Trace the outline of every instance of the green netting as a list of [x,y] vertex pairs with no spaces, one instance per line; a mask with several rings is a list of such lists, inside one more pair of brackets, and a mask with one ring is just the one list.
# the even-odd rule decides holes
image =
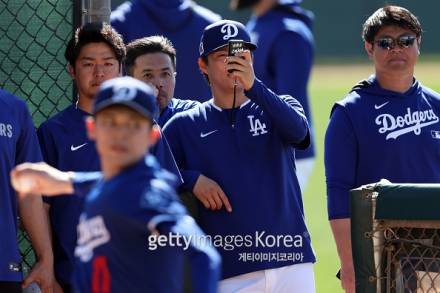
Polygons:
[[66,107],[71,100],[72,82],[67,73],[64,55],[65,45],[72,34],[73,2],[64,0],[47,0],[43,1],[37,0],[0,0],[0,87],[22,98],[26,99],[30,110],[37,126],[50,116]]
[[[65,46],[72,34],[73,26],[73,1],[59,0],[0,0],[0,87],[26,100],[33,117],[36,127],[52,115],[63,109],[70,103],[72,96],[72,82],[66,71],[66,63],[64,57]],[[24,269],[31,267],[35,261],[35,257],[27,235],[21,229],[18,234],[18,240],[23,259]]]

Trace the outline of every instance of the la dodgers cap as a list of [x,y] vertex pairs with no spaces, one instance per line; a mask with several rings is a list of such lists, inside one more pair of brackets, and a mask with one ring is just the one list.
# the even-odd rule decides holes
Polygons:
[[131,77],[126,76],[113,79],[103,82],[95,98],[93,110],[93,114],[113,105],[124,105],[130,108],[149,119],[153,119],[157,117],[159,110],[157,104],[154,90],[147,84]]
[[249,34],[246,30],[243,24],[239,22],[231,20],[221,20],[207,26],[204,30],[201,39],[199,49],[199,53],[201,57],[206,56],[210,53],[228,44],[228,40],[240,40],[244,41],[248,49],[253,50],[257,48],[256,44],[252,42]]

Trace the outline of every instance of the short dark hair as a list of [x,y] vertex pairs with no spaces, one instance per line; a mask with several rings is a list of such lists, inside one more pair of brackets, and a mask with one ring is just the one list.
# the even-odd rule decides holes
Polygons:
[[137,58],[142,55],[154,53],[162,53],[166,54],[170,57],[174,70],[176,70],[176,51],[171,41],[165,37],[160,35],[156,35],[137,39],[131,42],[127,46],[127,55],[125,61],[125,69],[127,73],[131,75],[132,69]]
[[422,28],[420,23],[416,16],[412,14],[409,10],[399,6],[388,5],[377,10],[367,19],[363,25],[362,37],[364,41],[369,43],[373,43],[376,35],[381,28],[385,26],[398,26],[402,28],[408,29],[415,33],[417,38],[421,36],[422,32]]
[[66,49],[65,54],[66,59],[72,67],[75,67],[75,63],[83,47],[91,43],[99,43],[101,42],[107,44],[113,51],[120,65],[122,63],[126,54],[126,50],[124,42],[120,34],[115,31],[109,24],[101,22],[91,22],[93,23],[88,23],[77,29],[73,38],[69,42]]

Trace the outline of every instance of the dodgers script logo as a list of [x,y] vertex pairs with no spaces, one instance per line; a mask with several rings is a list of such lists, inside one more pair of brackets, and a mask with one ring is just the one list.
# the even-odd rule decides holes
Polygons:
[[86,220],[83,214],[80,218],[80,222],[77,228],[78,234],[77,246],[75,250],[75,255],[79,257],[82,262],[86,262],[90,260],[93,256],[93,249],[110,241],[110,234],[107,229],[104,222],[102,216],[96,216]]
[[391,139],[396,139],[400,136],[409,133],[414,132],[415,135],[420,135],[422,128],[439,122],[439,119],[433,111],[432,109],[428,110],[420,111],[416,111],[412,112],[409,106],[405,115],[399,116],[394,116],[390,114],[382,114],[376,117],[375,122],[377,125],[381,126],[378,131],[382,134],[387,133],[386,140]]
[[254,121],[254,116],[252,115],[250,115],[246,117],[249,119],[250,125],[250,131],[252,134],[252,136],[259,136],[259,135],[268,133],[268,131],[266,129],[266,125],[265,123],[261,123],[259,119],[255,119]]
[[225,40],[229,40],[229,39],[237,36],[238,34],[238,29],[236,25],[235,24],[227,23],[221,27],[221,32],[226,35],[223,36],[224,41]]

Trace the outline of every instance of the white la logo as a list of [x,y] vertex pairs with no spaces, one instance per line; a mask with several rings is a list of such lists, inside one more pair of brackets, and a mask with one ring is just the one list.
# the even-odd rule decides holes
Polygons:
[[137,92],[136,88],[121,87],[114,90],[114,94],[112,98],[113,101],[126,101],[134,99],[137,93]]
[[250,115],[246,117],[248,117],[250,124],[250,131],[252,134],[252,136],[257,136],[261,134],[265,134],[269,132],[266,129],[266,125],[265,123],[261,123],[259,119],[255,119],[254,121],[254,116],[252,115]]
[[226,35],[223,36],[224,41],[225,40],[229,40],[229,39],[234,37],[238,35],[238,29],[236,25],[235,24],[227,23],[221,27],[221,32]]

